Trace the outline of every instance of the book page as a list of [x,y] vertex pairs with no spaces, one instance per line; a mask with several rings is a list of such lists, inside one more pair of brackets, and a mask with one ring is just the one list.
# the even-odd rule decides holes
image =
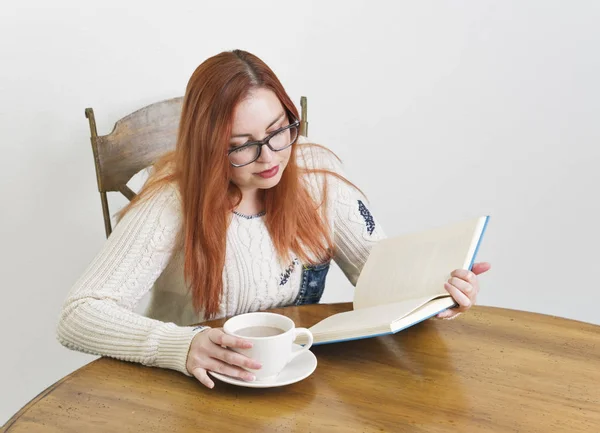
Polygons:
[[[409,300],[402,302],[382,305],[335,314],[326,318],[310,328],[315,343],[330,342],[343,339],[349,336],[356,337],[395,332],[398,324],[403,324],[405,328],[410,323],[416,323],[424,319],[423,313],[429,313],[430,309],[425,308],[428,304],[433,304],[435,308],[444,309],[454,304],[452,298],[448,295],[439,299],[430,297]],[[300,344],[306,343],[305,339],[299,338],[296,342]]]
[[427,302],[407,315],[399,319],[395,320],[392,324],[392,332],[397,332],[428,318],[455,305],[454,300],[449,296],[434,299]]
[[394,303],[438,295],[447,294],[443,286],[454,269],[469,269],[488,217],[481,217],[422,232],[381,240],[373,248],[357,282],[354,300],[354,310],[383,304]]

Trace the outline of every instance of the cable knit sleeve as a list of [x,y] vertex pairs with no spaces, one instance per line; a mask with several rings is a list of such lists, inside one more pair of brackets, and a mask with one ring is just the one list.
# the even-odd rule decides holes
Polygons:
[[342,181],[336,179],[335,197],[333,201],[333,213],[335,252],[334,260],[352,284],[356,285],[357,280],[374,244],[386,236],[380,224],[375,218],[371,212],[369,203],[356,189]]
[[[350,282],[355,285],[372,247],[377,242],[386,237],[382,228],[371,212],[369,203],[354,187],[332,176],[315,175],[308,175],[308,185],[312,195],[319,202],[322,197],[322,185],[326,178],[328,185],[329,217],[332,223],[335,247],[334,260],[344,273]],[[301,146],[299,165],[311,168],[325,168],[339,174],[348,179],[343,170],[342,165],[331,153],[325,150],[311,146]],[[305,144],[309,141],[303,137],[299,144]]]
[[152,287],[155,281],[166,266],[171,256],[181,221],[178,194],[174,187],[166,187],[149,199],[132,208],[119,223],[98,254],[71,290],[61,312],[57,329],[57,338],[65,347],[92,354],[106,356],[126,361],[137,362],[146,365],[173,369],[189,375],[186,368],[187,355],[192,338],[199,331],[191,327],[182,327],[148,318],[132,312],[138,302]]

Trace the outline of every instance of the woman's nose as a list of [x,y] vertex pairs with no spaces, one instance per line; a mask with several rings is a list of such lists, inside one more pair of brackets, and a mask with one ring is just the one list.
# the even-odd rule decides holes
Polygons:
[[274,152],[267,146],[263,144],[261,151],[261,153],[257,161],[262,162],[268,163],[272,161],[274,156]]

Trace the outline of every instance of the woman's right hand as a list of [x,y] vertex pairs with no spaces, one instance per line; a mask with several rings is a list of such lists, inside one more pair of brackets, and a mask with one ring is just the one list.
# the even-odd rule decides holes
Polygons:
[[240,367],[255,369],[260,369],[261,365],[257,362],[228,348],[232,348],[247,349],[252,347],[252,343],[246,340],[225,334],[221,328],[211,328],[200,332],[195,335],[191,343],[186,362],[186,367],[189,373],[196,377],[200,382],[209,388],[214,388],[214,383],[208,376],[207,371],[212,371],[233,377],[248,381],[255,381],[254,375]]

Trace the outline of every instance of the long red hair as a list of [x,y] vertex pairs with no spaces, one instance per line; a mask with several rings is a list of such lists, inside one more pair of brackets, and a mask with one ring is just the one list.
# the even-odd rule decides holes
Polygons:
[[[169,183],[176,184],[180,193],[182,209],[182,227],[178,244],[184,248],[184,275],[192,293],[193,305],[197,312],[203,310],[206,318],[214,317],[218,313],[223,287],[222,275],[225,263],[226,235],[233,209],[240,203],[242,196],[240,189],[230,181],[230,166],[226,152],[231,134],[234,109],[253,88],[265,88],[274,92],[291,118],[299,119],[297,109],[272,70],[255,55],[239,50],[221,53],[204,61],[193,73],[186,88],[179,127],[176,149],[163,156],[154,166],[154,171],[140,192],[129,205],[118,214],[120,218],[132,207]],[[314,264],[332,258],[334,246],[326,209],[327,182],[323,183],[321,203],[315,203],[304,182],[307,173],[332,175],[350,183],[337,173],[321,168],[299,167],[296,160],[299,145],[294,145],[287,165],[278,184],[264,192],[265,222],[280,260],[288,260],[293,251],[304,264]],[[314,144],[300,146],[319,146]]]

